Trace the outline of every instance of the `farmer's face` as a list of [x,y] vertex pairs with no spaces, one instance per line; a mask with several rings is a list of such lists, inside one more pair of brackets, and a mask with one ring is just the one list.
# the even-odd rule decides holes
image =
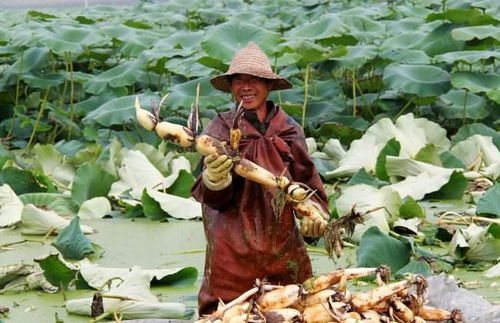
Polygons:
[[250,110],[260,110],[258,109],[266,110],[266,101],[272,84],[265,79],[246,74],[240,74],[233,77],[231,81],[231,92],[238,103],[243,101],[243,108]]

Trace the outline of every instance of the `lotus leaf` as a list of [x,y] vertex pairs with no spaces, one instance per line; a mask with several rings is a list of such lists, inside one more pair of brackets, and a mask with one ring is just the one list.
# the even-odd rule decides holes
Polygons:
[[392,218],[397,216],[401,201],[399,195],[389,187],[384,187],[380,189],[364,184],[358,184],[345,189],[340,197],[335,202],[337,213],[340,215],[344,215],[350,212],[354,208],[356,212],[363,213],[383,206],[385,207],[372,212],[365,215],[363,224],[356,224],[355,230],[352,239],[359,242],[363,234],[370,227],[375,226],[383,232],[389,232],[389,222],[392,222]]
[[447,92],[450,88],[450,75],[444,70],[438,67],[425,65],[414,65],[392,64],[385,68],[383,80],[387,87],[405,93],[414,94],[422,97],[437,96]]
[[500,27],[491,25],[485,25],[483,26],[477,26],[465,27],[457,28],[453,29],[452,34],[453,38],[460,41],[470,41],[476,39],[482,40],[490,37],[500,42]]
[[466,89],[474,93],[484,92],[488,92],[495,89],[498,89],[500,85],[500,75],[496,74],[490,74],[474,72],[456,72],[451,75],[451,82],[454,87],[461,89]]
[[252,24],[246,23],[239,21],[230,21],[209,28],[206,33],[202,42],[202,47],[208,55],[223,62],[229,62],[237,50],[247,45],[248,42],[252,41],[258,44],[263,50],[269,54],[279,42],[279,34],[265,29]]
[[409,263],[411,255],[411,248],[409,244],[389,236],[381,231],[378,227],[370,227],[365,233],[361,239],[359,247],[356,253],[357,255],[357,266],[362,267],[375,267],[383,264],[387,265],[391,268],[391,272],[396,272],[398,271]]
[[94,252],[94,247],[93,249],[92,243],[83,233],[80,227],[79,217],[75,216],[68,225],[59,232],[57,239],[53,244],[59,252],[60,251],[64,258],[71,259],[80,260],[88,256]]
[[486,191],[486,192],[479,200],[477,204],[477,208],[476,212],[479,214],[492,215],[497,216],[495,217],[500,218],[500,184],[497,183]]
[[82,219],[99,219],[110,213],[112,209],[110,203],[108,199],[104,197],[94,197],[94,198],[84,201],[81,205],[78,211],[77,216]]
[[80,205],[87,200],[96,197],[103,196],[107,196],[112,184],[116,179],[114,176],[105,171],[96,163],[88,163],[78,168],[75,175],[71,193],[73,200]]
[[21,216],[22,210],[24,206],[22,202],[8,184],[4,184],[0,186],[0,228],[12,226],[18,224],[21,220]]
[[58,193],[26,193],[19,196],[19,197],[23,204],[32,204],[41,207],[45,209],[52,210],[58,214],[64,217],[73,217],[78,210],[78,206],[73,200],[70,196],[64,194]]
[[[156,297],[149,291],[149,275],[137,267],[134,267],[128,276],[120,286],[111,289],[107,292],[103,294],[103,300],[104,312],[110,314],[114,312],[123,315],[123,319],[165,318],[176,319],[189,318],[194,311],[186,309],[185,305],[181,303],[160,303]],[[66,303],[66,310],[71,313],[90,316],[91,312],[92,298],[69,300]],[[122,299],[116,298],[106,298],[106,295],[122,296]]]
[[[21,230],[22,234],[33,235],[41,235],[54,234],[59,232],[68,225],[70,221],[60,216],[53,211],[47,211],[37,207],[32,204],[26,204],[23,209],[21,216]],[[84,233],[89,234],[94,232],[94,229],[85,225],[81,225],[81,229]]]

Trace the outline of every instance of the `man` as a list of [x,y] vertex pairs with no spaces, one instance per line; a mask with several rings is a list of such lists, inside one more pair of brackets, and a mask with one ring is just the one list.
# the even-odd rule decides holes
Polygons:
[[[241,177],[231,172],[233,162],[229,157],[212,155],[205,158],[202,175],[197,179],[192,191],[194,197],[202,203],[204,227],[207,240],[206,261],[203,281],[199,295],[199,315],[208,314],[216,310],[219,300],[229,302],[253,287],[256,279],[266,279],[269,283],[282,285],[302,282],[312,275],[311,263],[301,236],[321,237],[325,228],[322,222],[302,217],[300,234],[296,225],[292,208],[286,204],[281,214],[274,214],[271,202],[276,193],[261,185]],[[267,100],[270,91],[288,89],[293,86],[287,80],[272,72],[269,60],[262,50],[253,42],[236,53],[227,72],[212,79],[211,83],[216,89],[231,93],[238,105],[241,101],[245,112],[240,127],[243,134],[239,148],[241,155],[277,175],[284,174],[288,179],[306,184],[317,192],[312,198],[318,205],[324,218],[328,219],[327,198],[318,173],[307,151],[304,134],[299,125],[279,107]],[[207,127],[203,133],[229,143],[229,133],[236,110],[220,113]]]

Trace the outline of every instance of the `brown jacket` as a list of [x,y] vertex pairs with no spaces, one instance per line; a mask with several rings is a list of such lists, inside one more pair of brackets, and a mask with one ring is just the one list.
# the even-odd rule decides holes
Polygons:
[[[203,220],[207,244],[204,276],[199,296],[199,315],[208,314],[215,310],[219,299],[225,302],[231,301],[247,290],[252,288],[257,278],[264,279],[273,284],[301,283],[312,275],[311,263],[301,236],[296,225],[292,209],[286,205],[281,215],[275,216],[270,202],[276,193],[256,183],[249,181],[233,173],[233,182],[229,187],[220,191],[212,191],[204,186],[200,175],[192,190],[193,196],[203,204]],[[268,126],[263,136],[248,120],[243,119],[240,126],[243,136],[239,146],[241,155],[277,175],[284,173],[289,179],[304,183],[317,191],[315,198],[327,211],[327,197],[318,173],[308,153],[303,132],[299,125],[280,108],[269,103],[271,116]],[[229,130],[232,125],[234,110],[219,114],[207,127],[204,133],[223,141],[229,141]]]

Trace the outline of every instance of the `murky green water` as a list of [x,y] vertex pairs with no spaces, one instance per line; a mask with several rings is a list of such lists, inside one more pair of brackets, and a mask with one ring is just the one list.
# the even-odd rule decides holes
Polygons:
[[[153,287],[152,292],[159,297],[161,301],[180,301],[195,309],[196,305],[196,297],[203,269],[205,241],[201,222],[181,221],[159,223],[142,219],[134,221],[127,219],[103,219],[103,220],[81,221],[99,230],[96,234],[87,236],[94,242],[101,245],[105,251],[105,255],[96,262],[100,265],[110,267],[124,267],[139,266],[145,269],[170,268],[185,266],[195,266],[199,272],[199,278],[194,286],[183,288]],[[0,296],[0,305],[10,309],[9,317],[2,319],[6,322],[32,323],[36,322],[47,323],[56,322],[56,315],[66,323],[89,322],[89,318],[66,314],[64,307],[64,295],[68,299],[92,296],[93,291],[69,291],[64,294],[60,293],[54,294],[39,292],[6,293]],[[49,238],[43,244],[31,242],[13,246],[10,250],[0,251],[0,264],[4,265],[25,262],[32,263],[34,259],[56,251],[50,244],[55,238]],[[459,271],[453,275],[462,279],[475,292],[491,302],[500,300],[499,286],[498,281],[485,279],[480,273]],[[321,252],[311,251],[313,266],[316,273],[323,273],[333,269],[355,263],[355,256],[352,249],[346,249],[346,254],[335,264]],[[40,240],[40,237],[30,237],[22,236],[19,229],[0,231],[0,244],[31,238]]]

